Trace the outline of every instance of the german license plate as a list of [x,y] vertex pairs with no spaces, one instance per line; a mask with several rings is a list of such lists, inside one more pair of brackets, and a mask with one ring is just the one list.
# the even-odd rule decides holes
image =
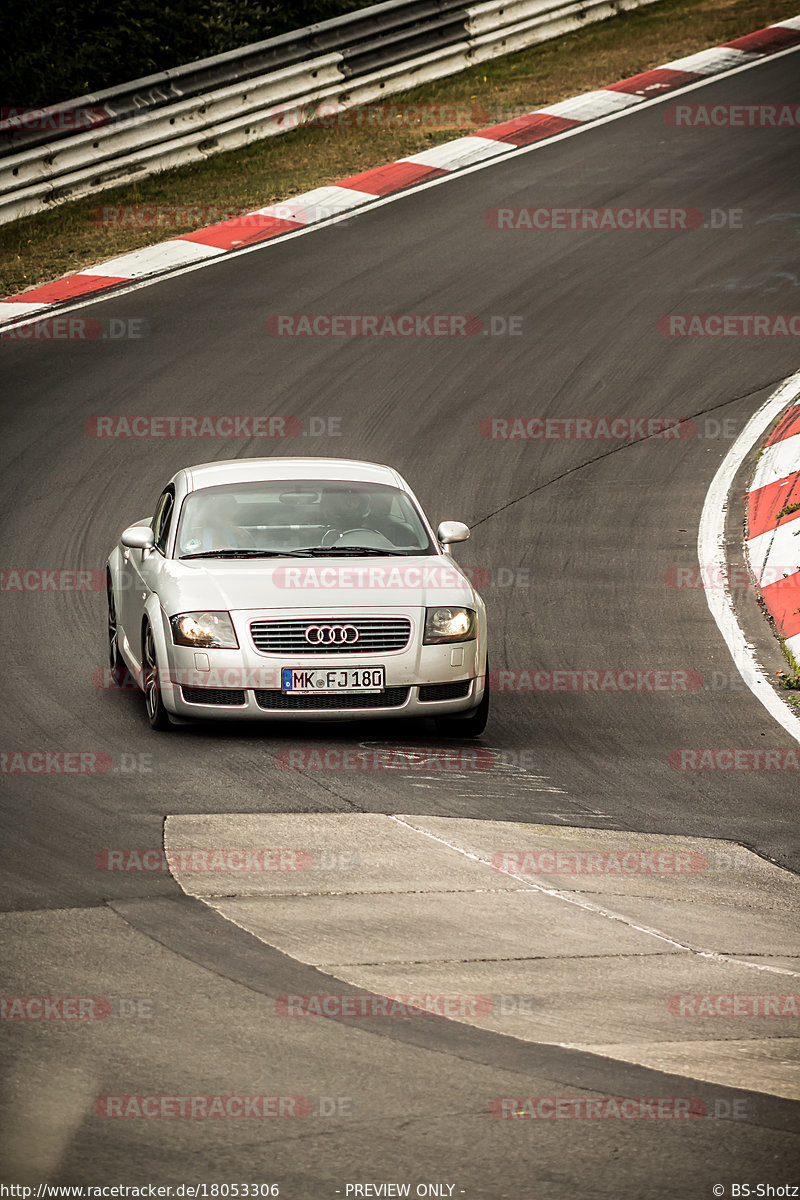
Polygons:
[[314,693],[321,694],[342,692],[377,693],[385,690],[385,667],[375,667],[319,668],[315,669],[299,668],[283,668],[281,674],[281,685],[283,693]]

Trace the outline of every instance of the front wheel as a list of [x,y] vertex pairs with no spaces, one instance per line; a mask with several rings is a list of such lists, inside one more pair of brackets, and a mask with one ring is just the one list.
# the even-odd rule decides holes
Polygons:
[[435,718],[437,731],[444,736],[454,738],[471,738],[479,736],[484,732],[488,721],[490,702],[489,671],[487,659],[486,675],[483,696],[479,705],[475,709],[460,716],[448,716]]
[[115,603],[110,577],[107,577],[107,590],[108,612],[107,626],[108,646],[108,658],[111,677],[116,686],[122,689],[127,689],[135,686],[134,682],[123,659],[119,649],[119,644]]
[[173,723],[164,704],[159,679],[159,670],[154,637],[149,621],[145,627],[143,643],[143,681],[147,714],[150,725],[155,731],[167,731],[173,729]]

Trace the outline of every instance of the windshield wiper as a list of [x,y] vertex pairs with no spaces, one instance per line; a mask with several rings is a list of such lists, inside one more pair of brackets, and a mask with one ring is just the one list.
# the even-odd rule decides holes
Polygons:
[[340,557],[357,556],[408,556],[409,552],[403,550],[356,546],[338,547],[317,547],[300,548],[293,550],[260,550],[247,548],[239,549],[232,548],[192,553],[180,556],[181,560],[196,559],[246,559],[280,557],[284,558],[326,556]]
[[226,549],[198,552],[180,556],[181,560],[192,559],[221,558],[225,559],[233,558],[293,557],[297,556],[308,557],[307,550],[294,551],[246,549]]
[[408,551],[360,546],[333,547],[310,547],[298,553],[304,553],[310,556],[364,556],[368,555],[377,556],[408,556]]

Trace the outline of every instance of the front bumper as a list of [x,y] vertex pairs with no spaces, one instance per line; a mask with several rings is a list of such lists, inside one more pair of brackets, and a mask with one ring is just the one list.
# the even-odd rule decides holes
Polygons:
[[[480,613],[476,640],[442,645],[423,645],[424,609],[349,609],[345,611],[251,610],[231,613],[240,649],[211,649],[203,651],[173,644],[165,616],[164,629],[168,663],[161,680],[164,705],[174,715],[189,719],[293,721],[365,720],[453,715],[476,708],[483,696],[486,670],[485,623]],[[311,621],[341,622],[348,617],[402,616],[411,620],[411,637],[402,650],[376,653],[346,653],[266,654],[256,650],[249,630],[252,620],[306,617]],[[281,670],[286,667],[312,669],[384,666],[386,692],[298,695],[288,699],[281,693]]]

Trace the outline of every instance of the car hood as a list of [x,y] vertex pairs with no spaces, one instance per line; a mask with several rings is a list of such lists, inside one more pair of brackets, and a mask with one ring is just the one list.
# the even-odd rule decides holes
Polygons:
[[328,558],[245,560],[172,560],[162,577],[161,604],[169,616],[181,611],[207,610],[313,609],[422,607],[440,605],[474,606],[477,596],[468,578],[448,556],[370,557],[364,558]]

